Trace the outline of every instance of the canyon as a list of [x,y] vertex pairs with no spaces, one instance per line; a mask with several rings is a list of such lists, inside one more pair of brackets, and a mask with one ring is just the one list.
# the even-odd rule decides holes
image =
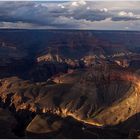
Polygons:
[[95,31],[65,30],[7,30],[0,30],[0,122],[2,129],[0,132],[0,138],[140,138],[140,114],[140,44],[140,32],[118,31]]

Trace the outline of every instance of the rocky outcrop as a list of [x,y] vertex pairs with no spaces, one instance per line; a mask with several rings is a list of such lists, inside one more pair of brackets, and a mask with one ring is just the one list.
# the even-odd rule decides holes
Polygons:
[[44,55],[37,58],[37,62],[53,62],[64,63],[65,62],[64,58],[63,58],[56,54],[57,55],[54,55],[50,53],[45,55]]
[[[1,80],[0,95],[3,102],[6,102],[10,97],[9,104],[14,105],[17,111],[26,109],[33,112],[50,113],[56,114],[63,117],[71,116],[77,120],[82,121],[88,124],[99,126],[116,125],[126,120],[140,111],[139,108],[139,81],[138,77],[125,73],[116,72],[112,71],[109,73],[94,70],[93,68],[87,72],[83,72],[80,77],[78,81],[65,82],[63,79],[64,82],[57,84],[49,85],[46,83],[32,83],[28,81],[24,81],[15,77]],[[112,112],[114,112],[112,116]]]
[[[37,62],[40,63],[42,62],[43,64],[43,62],[55,64],[55,63],[67,65],[68,68],[81,68],[82,66],[82,61],[81,61],[77,59],[73,59],[61,57],[61,56],[57,54],[53,54],[49,53],[49,54],[44,55],[37,58]],[[84,63],[83,64],[84,66]]]
[[57,118],[53,118],[50,116],[37,115],[31,122],[26,129],[27,132],[39,134],[43,133],[42,134],[54,132],[59,130],[62,126],[63,121],[62,120]]

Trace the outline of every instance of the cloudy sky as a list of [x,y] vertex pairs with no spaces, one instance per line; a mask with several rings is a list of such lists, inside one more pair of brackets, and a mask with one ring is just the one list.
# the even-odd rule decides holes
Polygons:
[[0,1],[0,28],[7,28],[30,29],[77,29],[110,30],[140,30],[140,1],[118,1],[114,2],[110,1],[86,1],[82,0],[72,1],[63,1],[58,0],[60,1],[26,1],[27,2],[17,1],[13,2]]

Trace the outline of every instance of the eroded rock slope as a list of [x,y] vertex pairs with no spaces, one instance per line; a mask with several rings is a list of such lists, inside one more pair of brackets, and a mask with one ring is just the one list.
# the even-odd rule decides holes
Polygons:
[[3,103],[9,101],[9,105],[14,105],[17,111],[22,110],[28,109],[30,111],[40,113],[49,113],[56,114],[63,117],[71,116],[76,119],[83,122],[97,126],[116,125],[126,120],[140,111],[140,106],[139,102],[140,90],[139,78],[137,76],[123,72],[111,71],[107,73],[107,71],[101,71],[94,69],[89,69],[91,70],[81,72],[80,76],[76,75],[68,81],[70,82],[65,81],[69,75],[62,77],[63,83],[60,76],[59,83],[50,84],[46,82],[42,83],[33,83],[29,81],[24,81],[16,77],[7,78],[0,80],[0,96]]

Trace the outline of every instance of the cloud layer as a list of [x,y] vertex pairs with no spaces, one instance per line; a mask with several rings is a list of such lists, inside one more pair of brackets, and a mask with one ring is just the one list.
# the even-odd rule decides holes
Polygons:
[[0,28],[11,28],[42,29],[90,29],[113,30],[140,30],[140,2],[137,1],[133,2],[124,1],[118,2],[102,2],[104,1],[98,2],[87,1],[81,0],[77,0],[79,1],[74,1],[60,2],[56,1],[54,2],[48,1],[50,2],[35,2],[31,1],[21,2],[0,2]]

